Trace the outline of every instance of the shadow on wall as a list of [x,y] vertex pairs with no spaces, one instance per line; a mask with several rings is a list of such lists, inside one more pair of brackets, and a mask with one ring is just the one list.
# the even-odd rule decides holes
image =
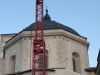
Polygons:
[[77,52],[73,52],[72,55],[72,59],[73,67],[73,71],[76,72],[81,73],[81,65],[80,60],[80,56]]

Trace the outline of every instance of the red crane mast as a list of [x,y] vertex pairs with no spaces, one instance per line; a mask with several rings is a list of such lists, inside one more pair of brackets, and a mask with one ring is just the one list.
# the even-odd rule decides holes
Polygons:
[[35,31],[35,39],[33,41],[33,51],[32,55],[33,53],[32,58],[32,75],[45,75],[45,69],[46,71],[45,66],[45,43],[43,35],[43,0],[36,0],[36,16]]

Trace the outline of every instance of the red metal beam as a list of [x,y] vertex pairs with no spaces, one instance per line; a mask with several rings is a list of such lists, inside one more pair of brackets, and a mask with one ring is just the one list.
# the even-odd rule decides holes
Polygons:
[[36,0],[36,16],[35,31],[35,39],[33,41],[33,51],[32,55],[33,53],[32,58],[32,75],[45,75],[46,70],[45,69],[45,64],[46,66],[45,61],[45,43],[43,35],[43,0]]

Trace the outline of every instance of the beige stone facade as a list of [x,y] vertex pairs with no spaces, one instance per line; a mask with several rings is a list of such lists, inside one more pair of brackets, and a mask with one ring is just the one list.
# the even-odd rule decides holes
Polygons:
[[[44,39],[45,37],[46,46],[46,50],[48,50],[48,68],[55,70],[55,72],[48,72],[47,75],[88,75],[88,74],[90,75],[90,73],[87,73],[84,69],[89,67],[88,50],[89,43],[87,42],[86,38],[79,36],[76,35],[66,31],[62,29],[55,29],[53,30],[45,30],[44,32],[45,34]],[[32,41],[34,38],[34,31],[24,31],[19,34],[18,34],[13,38],[5,44],[4,43],[12,37],[10,37],[6,36],[2,37],[2,42],[1,49],[0,51],[4,50],[4,58],[2,52],[1,53],[2,60],[0,60],[0,65],[4,65],[2,66],[0,66],[0,70],[2,74],[0,74],[1,75],[15,73],[22,72],[31,69],[32,60],[31,62],[32,56]],[[76,72],[73,71],[73,65],[72,60],[74,57],[76,61],[77,59],[76,66]],[[30,71],[29,73],[20,74],[23,75],[31,75]],[[4,46],[4,49],[3,48]]]
[[[62,29],[56,29],[52,30],[45,30],[44,32],[44,36],[46,44],[46,50],[48,50],[48,68],[51,69],[56,70],[53,72],[49,71],[48,70],[47,75],[92,75],[95,73],[89,74],[91,73],[84,71],[86,70],[84,69],[89,67],[88,50],[89,43],[87,42],[86,38],[79,36],[76,35],[66,31]],[[16,34],[10,35],[2,35],[1,38],[1,44],[0,53],[2,61],[1,59],[0,61],[0,75],[10,74],[15,73],[23,72],[27,70],[30,70],[32,65],[32,60],[31,62],[32,56],[32,42],[34,38],[34,31],[24,31],[18,34],[14,37],[13,36]],[[76,61],[76,72],[73,71],[73,59],[77,60]],[[27,72],[25,73],[19,75],[31,75],[31,72]],[[8,42],[5,41],[9,40]],[[14,38],[11,38],[12,36]],[[4,43],[6,42],[6,44]]]
[[4,67],[4,62],[3,57],[5,53],[4,52],[4,48],[3,48],[6,42],[7,41],[15,35],[16,34],[1,34],[0,37],[0,75],[3,75]]

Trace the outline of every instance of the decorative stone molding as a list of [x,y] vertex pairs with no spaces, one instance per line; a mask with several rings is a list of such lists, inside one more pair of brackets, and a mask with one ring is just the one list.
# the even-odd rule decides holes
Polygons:
[[[77,41],[88,45],[90,44],[86,41],[86,39],[80,36],[75,35],[71,33],[65,31],[65,30],[60,29],[57,29],[53,30],[44,30],[44,34],[45,38],[47,36],[61,36],[61,35],[69,38]],[[10,41],[8,41],[4,47],[5,48],[17,41],[21,38],[26,37],[34,37],[34,33],[36,33],[34,31],[30,32],[32,31],[24,31],[22,32],[14,37],[15,38],[10,39]]]

